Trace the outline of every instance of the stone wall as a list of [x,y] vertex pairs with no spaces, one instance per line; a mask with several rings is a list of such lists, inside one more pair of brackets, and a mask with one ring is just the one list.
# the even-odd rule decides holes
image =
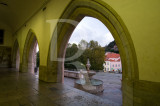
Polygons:
[[0,46],[0,67],[10,67],[11,65],[11,48],[9,47],[4,46]]
[[79,72],[77,71],[70,71],[64,70],[64,77],[77,78],[75,79],[79,78]]

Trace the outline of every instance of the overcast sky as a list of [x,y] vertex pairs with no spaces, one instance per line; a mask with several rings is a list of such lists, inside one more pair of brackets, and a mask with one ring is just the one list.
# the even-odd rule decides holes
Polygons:
[[78,44],[82,39],[86,40],[88,42],[91,40],[99,41],[98,42],[103,48],[106,44],[107,46],[111,41],[115,40],[114,39],[111,34],[109,30],[107,28],[102,22],[95,18],[89,17],[85,17],[77,26],[73,32],[69,41],[69,43],[72,43],[70,44],[74,43]]

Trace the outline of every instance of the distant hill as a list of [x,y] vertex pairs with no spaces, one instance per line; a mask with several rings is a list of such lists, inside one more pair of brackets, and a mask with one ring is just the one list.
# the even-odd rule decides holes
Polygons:
[[108,45],[105,46],[105,52],[110,52],[119,53],[119,51],[115,41],[110,42]]

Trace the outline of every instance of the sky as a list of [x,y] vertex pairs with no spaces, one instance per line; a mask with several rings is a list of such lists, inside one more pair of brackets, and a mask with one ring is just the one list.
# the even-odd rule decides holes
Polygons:
[[88,43],[91,40],[97,41],[103,48],[106,44],[107,45],[115,39],[112,36],[112,35],[105,25],[100,21],[98,19],[91,17],[84,17],[81,21],[77,26],[73,32],[69,41],[69,43],[72,43],[70,44],[74,43],[79,44],[79,43],[82,39],[87,41]]
[[[107,45],[114,40],[113,36],[112,35],[105,25],[102,22],[95,18],[91,17],[84,17],[81,21],[77,26],[73,32],[69,41],[69,43],[73,44],[74,43],[79,44],[79,43],[82,39],[87,41],[88,43],[91,40],[98,41],[98,42],[103,48],[106,44]],[[37,45],[37,51],[36,49],[37,53],[39,51],[39,47]]]
[[36,52],[40,51],[39,50],[39,47],[37,42]]

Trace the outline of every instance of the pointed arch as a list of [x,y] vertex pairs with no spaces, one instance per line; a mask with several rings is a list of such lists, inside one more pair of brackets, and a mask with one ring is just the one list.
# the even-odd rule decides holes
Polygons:
[[[133,43],[129,33],[123,21],[120,17],[110,6],[103,2],[98,0],[91,0],[93,1],[87,0],[75,0],[77,1],[72,1],[67,7],[60,19],[68,19],[73,20],[77,22],[79,22],[86,16],[90,16],[99,19],[103,24],[107,26],[107,27],[110,31],[115,39],[117,45],[120,50],[120,53],[122,57],[123,71],[123,77],[127,79],[139,79],[138,70],[137,60],[135,51]],[[53,33],[50,46],[48,58],[48,66],[50,63],[50,55],[55,55],[53,54],[49,54],[51,53],[51,49],[53,49],[51,46],[55,40],[54,39],[56,35],[57,37],[57,50],[58,58],[64,58],[65,50],[65,48],[72,33],[76,26],[71,25],[71,24],[59,22],[57,26],[57,30],[55,31],[58,33]],[[58,81],[62,82],[63,71],[63,61],[59,62],[58,63]]]
[[[77,22],[79,22],[86,16],[90,16],[99,19],[103,24],[107,26],[107,27],[110,31],[115,39],[117,45],[119,49],[121,57],[123,70],[123,77],[122,81],[123,89],[123,103],[128,105],[132,105],[133,103],[133,89],[134,81],[138,81],[139,79],[137,58],[133,42],[132,41],[130,34],[128,30],[120,16],[108,5],[102,1],[96,0],[74,0],[69,4],[62,15],[60,19],[68,19],[73,20]],[[54,77],[57,82],[63,82],[64,72],[64,62],[66,46],[71,35],[76,26],[71,25],[71,24],[59,22],[55,31],[53,34],[51,41],[48,57],[48,64],[47,69],[48,73],[53,73]],[[51,56],[55,56],[57,53],[57,58],[61,58],[56,60],[52,60]],[[56,47],[51,45],[56,44]],[[131,102],[126,102],[126,101],[130,101]],[[47,77],[51,77],[53,76],[49,76]],[[54,39],[57,38],[57,40]],[[58,49],[57,50],[57,51],[54,50]],[[52,78],[47,78],[50,79]]]
[[38,43],[38,41],[36,35],[32,29],[31,28],[28,32],[25,42],[23,51],[22,62],[20,65],[20,71],[23,72],[27,72],[32,69],[34,68],[32,62],[33,57],[32,59],[32,53],[36,51],[32,51],[36,49],[35,48]]
[[12,67],[18,69],[19,71],[20,58],[19,44],[17,39],[16,39],[13,46],[12,52],[12,56],[11,60],[12,64]]

